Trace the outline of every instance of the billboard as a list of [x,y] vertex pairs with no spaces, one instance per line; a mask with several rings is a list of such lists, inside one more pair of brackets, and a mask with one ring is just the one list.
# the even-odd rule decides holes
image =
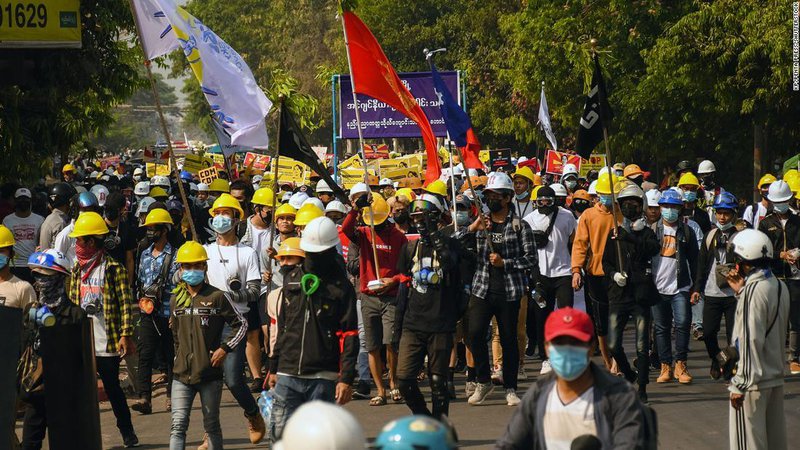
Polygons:
[[0,48],[81,48],[80,0],[39,0],[35,3],[19,0],[0,0]]

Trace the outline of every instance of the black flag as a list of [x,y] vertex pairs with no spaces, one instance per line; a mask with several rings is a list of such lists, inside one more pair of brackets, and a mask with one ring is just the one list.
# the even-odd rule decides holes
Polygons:
[[607,94],[605,84],[597,55],[593,55],[594,65],[594,70],[589,93],[588,93],[583,114],[581,118],[577,138],[576,151],[583,159],[588,159],[594,149],[603,139],[603,127],[608,128],[610,124],[613,114],[607,99]]
[[282,105],[281,110],[279,138],[278,147],[280,155],[290,157],[307,165],[321,177],[329,186],[334,191],[334,195],[344,204],[349,204],[349,201],[345,193],[339,185],[335,182],[310,145],[303,134],[299,125],[291,114],[286,106]]

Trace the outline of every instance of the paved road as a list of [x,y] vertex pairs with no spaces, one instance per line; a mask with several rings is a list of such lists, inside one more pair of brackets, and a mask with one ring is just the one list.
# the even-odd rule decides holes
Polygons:
[[[689,367],[696,380],[690,385],[650,383],[649,390],[651,404],[658,414],[660,431],[660,447],[666,449],[727,449],[728,411],[727,392],[723,383],[713,381],[707,374],[708,369],[702,344],[692,340]],[[457,400],[451,406],[451,417],[457,428],[462,448],[475,449],[490,448],[497,437],[501,434],[515,408],[506,406],[500,389],[496,389],[484,406],[468,407],[461,391]],[[163,409],[163,388],[154,401],[155,412],[147,417],[134,414],[134,423],[143,449],[168,449],[170,417]],[[245,422],[241,412],[226,389],[223,394],[222,421],[226,449],[266,448],[265,443],[253,447],[247,438]],[[365,400],[351,402],[347,407],[361,422],[368,437],[373,440],[384,424],[392,419],[408,413],[407,406],[391,404],[383,407],[370,407]],[[785,410],[789,442],[800,441],[800,396],[800,377],[787,378],[785,390]],[[121,448],[121,440],[115,428],[113,414],[108,403],[102,403],[101,410],[104,448]],[[197,399],[191,419],[187,449],[195,448],[202,438],[202,418]],[[525,367],[529,374],[538,373],[539,361],[528,360]],[[526,390],[534,376],[529,382],[520,384],[520,391]],[[633,349],[632,342],[628,339],[628,349]],[[463,378],[459,384],[463,390]]]

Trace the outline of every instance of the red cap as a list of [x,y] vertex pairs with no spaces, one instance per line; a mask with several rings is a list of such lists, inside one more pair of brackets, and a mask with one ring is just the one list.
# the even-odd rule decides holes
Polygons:
[[584,342],[589,342],[592,338],[594,334],[594,327],[588,314],[583,311],[569,307],[564,308],[560,308],[549,315],[546,321],[544,331],[544,337],[547,342],[561,336],[569,336]]

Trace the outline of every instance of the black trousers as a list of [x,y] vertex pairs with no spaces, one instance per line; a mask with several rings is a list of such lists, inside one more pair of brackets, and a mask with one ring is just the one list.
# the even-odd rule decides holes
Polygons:
[[152,373],[156,360],[156,356],[160,351],[163,356],[162,360],[166,366],[167,384],[167,396],[171,396],[171,388],[174,353],[174,344],[172,332],[169,327],[168,318],[159,316],[141,314],[138,326],[138,342],[139,362],[137,374],[137,387],[140,398],[150,401],[152,396]]
[[554,277],[552,278],[541,276],[537,285],[537,291],[542,297],[545,303],[545,308],[540,307],[536,301],[531,300],[527,308],[534,310],[535,326],[535,341],[537,345],[540,359],[544,360],[547,359],[544,347],[544,325],[549,315],[554,311],[556,303],[559,308],[572,307],[574,303],[574,292],[572,288],[572,276]]
[[[440,420],[442,415],[449,415],[449,398],[446,385],[449,369],[449,362],[453,345],[453,333],[431,333],[407,330],[403,330],[400,341],[398,355],[397,370],[398,386],[406,401],[407,405],[413,414],[421,414],[431,416]],[[417,377],[422,369],[426,354],[428,358],[429,373],[432,395],[432,412],[427,408],[424,397],[419,388]]]
[[517,375],[519,368],[519,350],[516,336],[520,303],[519,299],[511,301],[503,295],[488,293],[484,300],[473,295],[470,299],[468,310],[468,343],[473,354],[478,383],[486,383],[490,381],[490,363],[486,337],[490,326],[492,317],[496,317],[503,353],[503,373],[508,374],[503,377],[504,389],[517,389]]
[[[604,276],[585,275],[585,278],[586,308],[595,325],[595,334],[599,337],[606,337],[609,327],[609,311],[608,288],[608,279]],[[589,301],[591,298],[591,307]]]
[[732,335],[736,306],[736,297],[714,297],[706,296],[704,300],[703,311],[704,341],[708,355],[713,360],[721,349],[719,345],[718,336],[721,326],[721,319],[725,317],[726,335],[728,345],[732,345]]
[[790,300],[789,323],[789,349],[791,361],[800,361],[800,281],[796,280],[785,280],[789,291]]
[[120,358],[117,356],[103,357],[97,356],[96,361],[97,371],[103,383],[104,389],[116,418],[116,424],[122,435],[127,436],[134,434],[134,429],[132,424],[130,411],[127,404],[126,397],[119,383],[119,378]]
[[27,394],[25,401],[25,410],[22,431],[22,444],[21,448],[24,450],[38,450],[42,448],[42,444],[46,434],[47,423],[44,391]]
[[[640,387],[648,384],[649,366],[650,331],[652,320],[650,307],[638,305],[634,302],[627,302],[620,304],[609,304],[609,349],[621,372],[630,382],[637,381]],[[623,332],[630,318],[634,319],[635,329],[636,355],[637,359],[636,364],[638,373],[634,373],[623,348]]]

